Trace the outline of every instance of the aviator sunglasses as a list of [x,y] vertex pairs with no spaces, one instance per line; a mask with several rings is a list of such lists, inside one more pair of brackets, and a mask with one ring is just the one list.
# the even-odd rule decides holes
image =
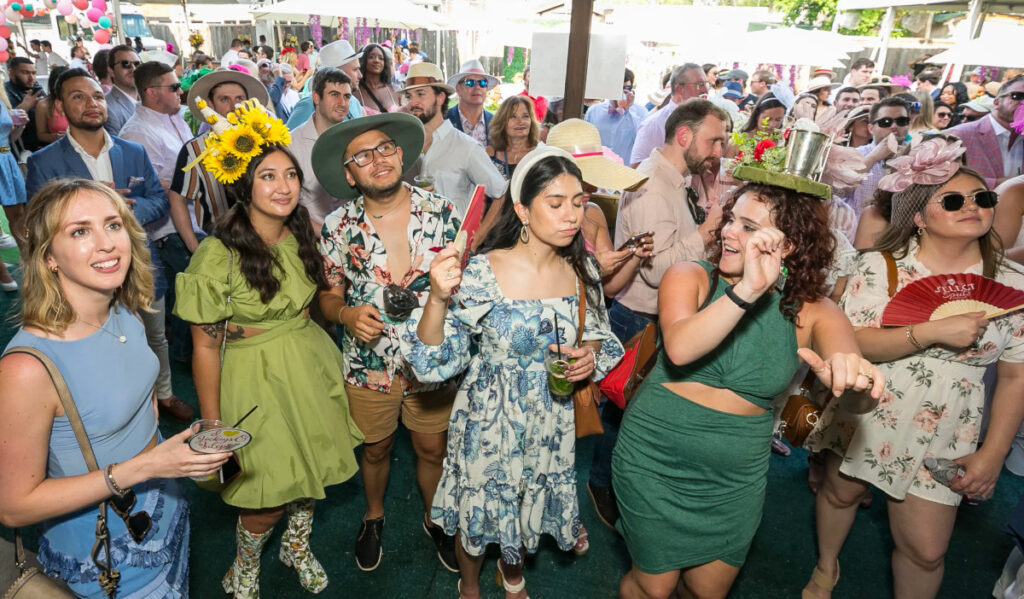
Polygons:
[[998,194],[994,191],[986,191],[978,191],[972,195],[966,195],[959,192],[952,192],[944,194],[940,199],[930,202],[941,204],[944,210],[951,212],[960,211],[964,206],[969,196],[979,208],[989,209],[995,207],[998,201]]
[[468,88],[472,88],[477,85],[482,88],[488,88],[488,79],[484,78],[476,79],[471,79],[467,78],[462,81],[463,85]]
[[132,67],[138,68],[142,63],[138,61],[121,60],[118,64],[125,69]]

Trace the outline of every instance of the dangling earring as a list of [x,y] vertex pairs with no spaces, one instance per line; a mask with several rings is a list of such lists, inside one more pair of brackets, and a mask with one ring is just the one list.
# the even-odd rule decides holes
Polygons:
[[524,222],[521,228],[519,239],[524,244],[529,242],[530,237],[529,230],[527,225],[528,224]]
[[780,268],[780,273],[775,283],[776,289],[781,293],[784,288],[789,275],[789,270],[784,261],[782,261]]

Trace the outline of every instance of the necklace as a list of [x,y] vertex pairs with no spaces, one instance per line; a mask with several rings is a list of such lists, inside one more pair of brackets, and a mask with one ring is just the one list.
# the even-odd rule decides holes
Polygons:
[[[99,326],[79,318],[80,321],[99,330],[110,335],[118,340],[122,344],[126,343],[127,337],[122,333],[119,322],[115,322],[117,329],[117,333],[116,335],[105,328],[105,322],[103,326]],[[112,315],[108,318],[108,322],[116,316]]]
[[395,207],[394,207],[382,214],[378,215],[373,214],[364,208],[364,212],[376,220],[379,220],[388,215],[394,212],[404,205],[402,202],[398,202]]

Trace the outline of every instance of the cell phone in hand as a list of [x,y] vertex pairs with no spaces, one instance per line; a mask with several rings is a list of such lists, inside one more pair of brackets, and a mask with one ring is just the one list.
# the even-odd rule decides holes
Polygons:
[[642,232],[633,235],[629,238],[619,247],[617,251],[621,251],[629,248],[637,246],[643,238],[653,235],[653,232]]

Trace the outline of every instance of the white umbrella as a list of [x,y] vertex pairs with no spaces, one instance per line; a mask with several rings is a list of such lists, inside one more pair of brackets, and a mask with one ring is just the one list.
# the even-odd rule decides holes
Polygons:
[[1015,68],[1024,67],[1024,56],[1010,49],[1019,46],[1019,39],[1007,39],[998,37],[988,38],[982,37],[959,43],[951,48],[928,59],[928,62],[943,64],[974,65]]
[[861,45],[845,36],[827,31],[792,28],[779,28],[745,33],[731,48],[735,61],[757,63],[775,63],[793,65],[828,66],[835,65],[848,58],[848,54],[862,49]]
[[447,19],[441,14],[414,4],[405,0],[373,0],[369,2],[356,2],[352,0],[342,0],[326,4],[320,0],[284,0],[284,1],[259,7],[250,11],[254,19],[265,19],[306,23],[311,15],[316,14],[328,18],[338,19],[345,17],[350,19],[365,18],[370,26],[412,29],[418,28],[439,29],[447,27]]

